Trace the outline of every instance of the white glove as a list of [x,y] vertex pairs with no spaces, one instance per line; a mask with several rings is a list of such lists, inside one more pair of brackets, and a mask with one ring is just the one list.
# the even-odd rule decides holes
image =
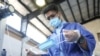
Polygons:
[[75,42],[76,43],[80,37],[80,31],[78,30],[65,30],[64,28],[63,32],[63,36],[64,36],[66,41],[71,42]]

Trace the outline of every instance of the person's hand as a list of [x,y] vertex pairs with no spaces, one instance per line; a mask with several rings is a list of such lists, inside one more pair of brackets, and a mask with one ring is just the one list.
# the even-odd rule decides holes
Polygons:
[[78,30],[65,30],[64,28],[63,32],[63,36],[64,36],[66,41],[70,42],[74,42],[78,40],[80,36],[80,35]]

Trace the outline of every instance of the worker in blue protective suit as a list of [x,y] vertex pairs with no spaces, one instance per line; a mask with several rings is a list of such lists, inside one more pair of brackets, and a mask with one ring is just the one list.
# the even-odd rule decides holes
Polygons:
[[[51,36],[47,38],[50,39],[51,39],[55,41],[55,43],[59,43],[61,44],[59,44],[53,46],[48,49],[48,54],[42,56],[92,56],[92,54],[94,50],[96,42],[93,35],[91,33],[78,23],[74,23],[70,22],[72,23],[67,22],[63,22],[61,19],[61,14],[58,8],[55,4],[50,4],[50,5],[45,8],[44,7],[43,13],[48,20],[50,20],[49,23],[49,24],[55,28],[54,32],[50,35]],[[63,42],[61,41],[65,41]],[[60,42],[62,42],[62,43],[60,43]]]

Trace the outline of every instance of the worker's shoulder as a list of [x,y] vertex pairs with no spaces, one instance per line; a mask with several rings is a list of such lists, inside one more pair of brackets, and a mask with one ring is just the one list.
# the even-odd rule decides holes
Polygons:
[[80,25],[80,23],[76,22],[66,22],[63,24],[68,25]]

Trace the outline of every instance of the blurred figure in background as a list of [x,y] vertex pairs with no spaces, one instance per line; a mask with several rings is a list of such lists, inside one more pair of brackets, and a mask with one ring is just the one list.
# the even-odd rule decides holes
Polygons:
[[1,56],[6,56],[7,52],[6,49],[2,49],[1,54]]

